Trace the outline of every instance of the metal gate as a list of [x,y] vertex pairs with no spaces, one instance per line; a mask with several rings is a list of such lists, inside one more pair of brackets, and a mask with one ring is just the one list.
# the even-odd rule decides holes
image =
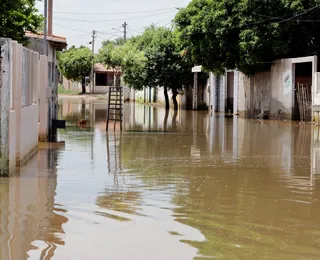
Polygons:
[[312,105],[311,96],[311,87],[309,86],[310,85],[297,83],[297,88],[296,93],[297,97],[298,105],[300,116],[300,120],[304,122],[310,122],[311,120],[311,110]]

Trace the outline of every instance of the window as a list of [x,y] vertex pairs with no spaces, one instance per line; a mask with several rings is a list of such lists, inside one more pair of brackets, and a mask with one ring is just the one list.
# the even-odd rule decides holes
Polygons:
[[98,86],[107,86],[108,79],[107,74],[101,73],[96,73],[96,80],[95,85]]

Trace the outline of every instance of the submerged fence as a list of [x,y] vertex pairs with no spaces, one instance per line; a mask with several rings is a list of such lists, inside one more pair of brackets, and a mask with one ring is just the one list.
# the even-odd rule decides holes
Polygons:
[[298,83],[297,86],[297,98],[300,116],[300,120],[304,122],[311,121],[312,103],[311,97],[312,99],[311,92],[311,86],[310,86],[306,84],[302,84]]

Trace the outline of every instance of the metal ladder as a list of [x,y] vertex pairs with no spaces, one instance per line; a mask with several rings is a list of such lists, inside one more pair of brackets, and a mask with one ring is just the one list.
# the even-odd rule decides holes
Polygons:
[[109,90],[108,106],[107,117],[106,131],[108,131],[109,125],[109,121],[114,121],[114,129],[115,131],[116,123],[120,121],[120,129],[122,132],[123,114],[123,88],[121,87],[110,87]]

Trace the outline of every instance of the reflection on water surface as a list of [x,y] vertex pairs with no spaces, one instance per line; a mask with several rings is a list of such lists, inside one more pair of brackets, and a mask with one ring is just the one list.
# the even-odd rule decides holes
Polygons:
[[[0,179],[0,259],[186,259],[320,259],[320,194],[319,190],[320,136],[318,128],[286,122],[262,121],[228,118],[203,112],[180,111],[176,113],[158,108],[126,103],[124,133],[105,132],[106,103],[60,100],[59,117],[67,120],[67,130],[59,130],[58,139],[64,143],[40,145],[39,152],[11,179]],[[77,123],[82,119],[86,120],[85,126]]]

